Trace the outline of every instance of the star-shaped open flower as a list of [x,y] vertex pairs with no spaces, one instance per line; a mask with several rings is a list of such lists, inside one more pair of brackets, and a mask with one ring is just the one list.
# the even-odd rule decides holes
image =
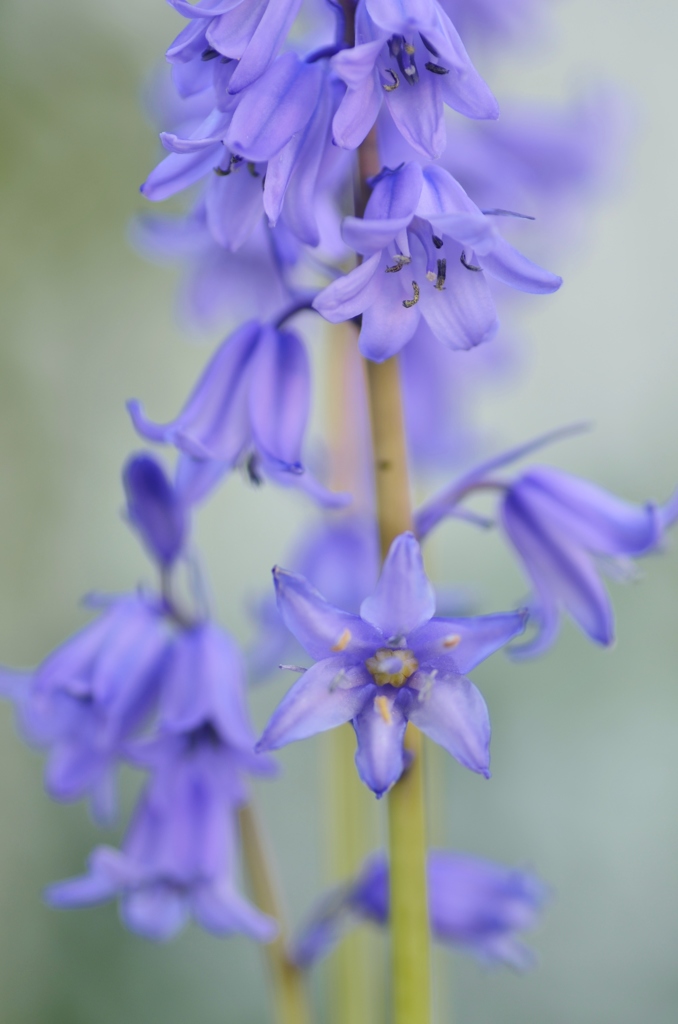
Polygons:
[[288,692],[274,713],[256,749],[269,751],[351,721],[357,734],[356,766],[364,783],[380,797],[398,780],[405,766],[404,735],[409,720],[449,752],[463,765],[488,777],[490,726],[485,700],[465,674],[524,630],[527,613],[519,612],[469,618],[436,619],[434,591],[424,571],[419,545],[411,533],[402,534],[392,543],[375,592],[362,603],[359,616],[331,607],[304,577],[275,568],[274,576],[279,606],[286,625],[309,654],[317,660]]

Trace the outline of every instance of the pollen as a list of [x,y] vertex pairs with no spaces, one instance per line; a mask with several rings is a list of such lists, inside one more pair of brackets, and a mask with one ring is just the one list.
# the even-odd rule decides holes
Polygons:
[[368,659],[365,664],[369,672],[374,678],[377,685],[389,685],[400,688],[418,669],[418,663],[412,651],[405,649],[394,650],[386,648],[378,650],[374,656]]
[[336,642],[330,649],[334,652],[341,652],[347,647],[352,637],[350,630],[346,628],[342,633]]
[[449,650],[453,649],[457,647],[461,641],[461,636],[457,634],[453,634],[444,638],[443,643],[443,647]]
[[386,725],[392,725],[393,720],[388,700],[385,696],[379,696],[375,698],[374,704],[375,708],[379,713]]

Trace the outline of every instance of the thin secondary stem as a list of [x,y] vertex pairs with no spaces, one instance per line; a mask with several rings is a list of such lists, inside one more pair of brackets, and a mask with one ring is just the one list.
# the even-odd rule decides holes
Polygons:
[[311,1015],[302,972],[287,957],[287,941],[283,911],[262,827],[255,810],[251,803],[241,808],[239,818],[244,857],[254,898],[259,908],[278,922],[280,931],[277,939],[265,946],[273,987],[273,997],[277,1024],[311,1024]]

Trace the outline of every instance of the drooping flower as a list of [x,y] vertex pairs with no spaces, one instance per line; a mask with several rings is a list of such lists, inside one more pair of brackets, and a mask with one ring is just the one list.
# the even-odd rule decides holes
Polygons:
[[590,482],[551,467],[537,466],[506,481],[496,471],[565,433],[560,431],[498,456],[462,476],[421,508],[415,517],[417,535],[423,539],[441,519],[458,514],[461,501],[476,489],[495,490],[499,495],[498,515],[503,533],[519,559],[532,587],[531,620],[537,627],[537,635],[528,643],[511,649],[513,656],[541,653],[553,643],[559,631],[561,610],[567,612],[590,639],[606,646],[614,641],[614,618],[612,604],[599,574],[602,570],[618,577],[628,574],[629,560],[657,550],[675,517],[672,501],[662,508],[650,502],[642,507],[626,502]]
[[192,735],[163,744],[162,757],[138,805],[121,851],[106,846],[97,848],[91,856],[87,875],[49,886],[45,897],[54,906],[66,909],[97,904],[118,897],[124,925],[148,939],[163,941],[178,933],[190,915],[205,929],[216,934],[242,932],[259,941],[269,941],[276,936],[276,923],[246,901],[237,891],[237,869],[235,809],[240,797],[232,792],[234,775],[230,757],[208,733],[202,739]]
[[230,87],[235,94],[255,81],[267,68],[283,45],[301,4],[301,0],[200,0],[195,4],[180,0],[167,0],[178,12],[191,20],[189,24],[172,43],[167,52],[167,58],[174,67],[174,79],[179,91],[186,93],[208,87],[210,64],[218,66],[225,61],[238,63],[232,72]]
[[536,266],[504,240],[495,227],[492,216],[483,214],[449,173],[437,166],[409,163],[395,170],[385,169],[376,180],[363,219],[347,217],[342,232],[347,243],[366,258],[359,266],[324,289],[312,305],[330,322],[341,322],[362,314],[360,346],[364,356],[379,362],[395,354],[411,339],[422,317],[436,336],[453,349],[467,349],[491,338],[499,325],[486,274],[518,290],[545,295],[559,289],[563,279]]
[[346,496],[334,495],[313,479],[301,461],[301,449],[309,413],[310,391],[310,370],[305,346],[295,333],[253,320],[236,330],[216,351],[180,414],[171,422],[161,425],[148,420],[137,401],[128,402],[128,408],[137,431],[148,440],[173,445],[191,459],[184,463],[185,476],[196,475],[204,479],[197,487],[192,484],[190,489],[201,491],[238,463],[246,463],[251,476],[258,482],[261,473],[279,484],[300,487],[323,504],[345,504]]
[[[523,870],[513,869],[476,857],[435,850],[428,853],[428,880],[429,910],[432,934],[437,941],[460,948],[488,965],[504,964],[516,969],[525,969],[533,964],[533,954],[518,938],[519,933],[534,926],[548,894],[545,886],[535,875]],[[357,879],[329,894],[320,904],[308,923],[292,944],[292,957],[299,966],[308,967],[327,954],[351,925],[363,919],[386,926],[389,916],[389,873],[387,859],[382,853],[369,857]]]
[[452,22],[436,0],[423,0],[407,10],[399,0],[357,0],[355,46],[341,51],[332,60],[333,68],[348,87],[333,121],[334,140],[343,148],[356,149],[370,132],[384,101],[393,120],[408,143],[425,156],[436,159],[445,145],[444,103],[470,118],[497,118],[497,102],[486,84],[475,69]]
[[183,551],[188,532],[188,519],[187,510],[174,486],[167,477],[160,463],[149,454],[144,453],[130,457],[123,470],[123,481],[127,497],[127,512],[130,523],[135,527],[152,557],[165,569],[172,565]]
[[374,594],[363,601],[359,616],[334,608],[301,576],[275,568],[274,576],[280,610],[287,627],[316,662],[290,689],[272,716],[257,749],[271,750],[351,721],[357,734],[356,766],[363,781],[380,797],[397,781],[405,766],[403,740],[408,720],[451,753],[463,766],[489,777],[489,719],[484,699],[465,674],[524,630],[526,614],[518,612],[472,618],[434,619],[435,595],[423,569],[420,549],[413,535],[405,533],[393,542]]
[[115,809],[115,780],[117,767],[125,747],[148,719],[156,700],[171,638],[160,602],[137,593],[110,600],[99,617],[56,650],[32,673],[2,672],[0,690],[14,702],[24,735],[30,743],[49,751],[45,782],[50,797],[63,802],[89,796],[96,819],[110,821]]

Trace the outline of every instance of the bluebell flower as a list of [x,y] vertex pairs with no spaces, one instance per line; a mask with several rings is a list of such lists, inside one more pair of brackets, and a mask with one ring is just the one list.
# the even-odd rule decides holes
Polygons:
[[192,21],[174,41],[167,52],[167,59],[175,66],[175,81],[179,89],[199,88],[207,78],[206,69],[212,64],[221,65],[223,57],[237,63],[231,81],[231,90],[238,92],[256,80],[267,68],[283,45],[301,4],[301,0],[202,0],[195,4],[180,0],[167,0],[178,12]]
[[230,757],[209,735],[202,738],[190,734],[164,745],[159,763],[137,807],[121,851],[106,846],[98,847],[91,856],[87,875],[50,885],[45,896],[53,906],[66,909],[87,906],[119,898],[122,920],[128,928],[151,940],[168,940],[182,928],[190,915],[205,929],[218,935],[242,932],[259,941],[269,941],[276,936],[276,923],[250,904],[237,892],[237,838],[235,811],[240,795],[232,792],[234,775]]
[[489,777],[489,718],[484,699],[465,674],[524,630],[526,615],[520,612],[472,618],[434,619],[435,597],[423,567],[419,546],[412,534],[405,533],[393,541],[374,594],[363,601],[358,616],[333,607],[302,576],[277,569],[273,570],[279,606],[286,625],[316,663],[294,684],[275,711],[257,747],[269,751],[351,721],[357,734],[356,766],[364,783],[381,797],[398,779],[405,768],[403,741],[408,720],[451,753],[463,766]]
[[535,466],[507,481],[497,474],[499,469],[564,434],[557,432],[495,457],[465,474],[422,507],[414,518],[418,536],[423,539],[442,518],[458,515],[461,501],[476,490],[495,490],[499,496],[498,517],[504,535],[518,557],[532,588],[531,621],[537,628],[536,636],[528,643],[511,649],[514,656],[541,653],[553,643],[559,631],[561,610],[567,612],[590,639],[605,646],[614,642],[614,618],[612,604],[600,576],[601,571],[618,577],[628,573],[629,560],[657,550],[675,517],[673,500],[662,508],[651,502],[641,507],[624,501],[592,483],[551,467]]
[[187,510],[176,489],[167,477],[161,464],[151,455],[144,453],[130,457],[123,470],[123,481],[127,497],[127,513],[130,522],[139,533],[148,551],[161,567],[166,569],[173,564],[183,551],[187,538],[189,524]]
[[148,420],[137,401],[128,402],[128,408],[137,431],[148,440],[173,445],[193,461],[184,463],[187,474],[195,474],[207,481],[198,487],[202,491],[238,463],[245,463],[257,483],[261,473],[278,484],[299,487],[325,505],[345,504],[346,496],[334,495],[313,479],[301,461],[301,449],[309,413],[310,391],[310,371],[306,349],[296,333],[252,320],[240,327],[217,349],[180,414],[171,422],[161,425]]
[[444,104],[471,118],[497,118],[498,105],[489,88],[475,69],[452,22],[436,0],[423,0],[405,10],[400,0],[358,0],[355,18],[355,46],[341,51],[332,58],[332,67],[347,85],[347,90],[334,119],[334,139],[340,147],[356,150],[373,126],[384,101],[393,120],[408,143],[425,156],[435,158],[442,152],[445,142]]
[[[480,858],[443,851],[431,851],[428,855],[428,878],[429,910],[432,934],[437,941],[457,947],[471,954],[487,965],[504,965],[521,970],[533,965],[533,953],[518,938],[519,933],[535,926],[548,894],[542,882],[530,872],[509,868]],[[299,966],[308,967],[329,952],[347,928],[363,919],[386,926],[389,915],[389,875],[387,859],[381,853],[368,858],[358,878],[331,893],[319,906],[306,926],[293,942],[292,957]]]
[[154,707],[169,649],[170,635],[161,603],[140,593],[111,600],[95,620],[51,654],[34,672],[22,674],[4,670],[0,679],[0,691],[14,702],[22,730],[30,743],[49,750],[45,783],[51,798],[67,802],[89,796],[96,819],[110,821],[115,811],[115,773],[124,748],[148,719]]
[[315,299],[313,305],[330,322],[340,322],[361,315],[360,349],[366,357],[380,362],[396,353],[411,339],[422,317],[436,336],[451,348],[468,349],[494,336],[498,325],[495,307],[486,274],[520,291],[545,294],[558,290],[563,279],[534,265],[501,237],[491,217],[482,213],[448,172],[434,165],[407,164],[395,170],[385,169],[376,180],[363,219],[347,217],[342,230],[346,242],[366,259],[347,275],[330,284]]

